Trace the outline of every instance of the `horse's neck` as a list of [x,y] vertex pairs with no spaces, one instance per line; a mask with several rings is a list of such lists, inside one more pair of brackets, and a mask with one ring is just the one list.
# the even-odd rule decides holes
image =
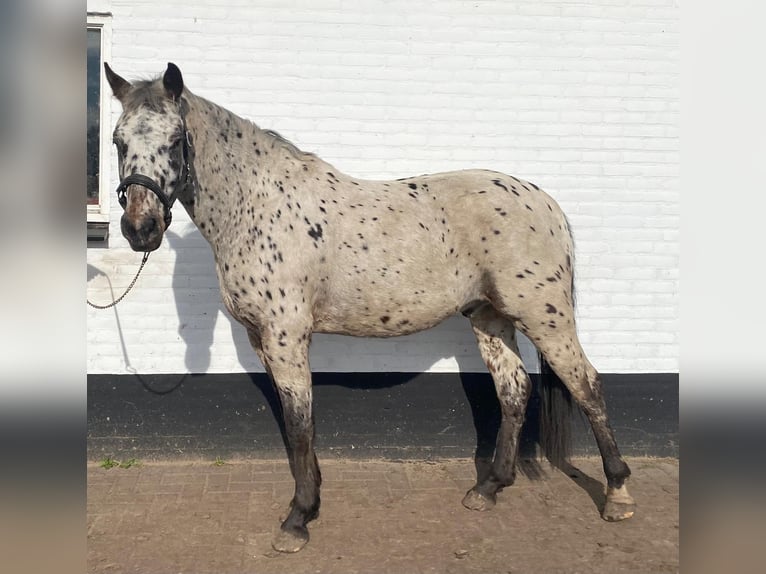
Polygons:
[[186,117],[187,128],[191,136],[194,153],[195,190],[193,200],[183,203],[189,214],[202,233],[214,247],[222,240],[221,235],[232,236],[221,232],[246,219],[241,214],[248,209],[259,210],[260,206],[273,200],[279,188],[272,183],[280,180],[279,174],[290,169],[289,158],[282,153],[281,146],[275,144],[275,138],[260,129],[254,124],[213,103],[196,96],[188,94],[189,108]]

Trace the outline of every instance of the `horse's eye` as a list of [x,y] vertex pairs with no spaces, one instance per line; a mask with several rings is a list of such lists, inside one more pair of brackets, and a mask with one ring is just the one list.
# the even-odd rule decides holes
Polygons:
[[117,150],[119,155],[124,156],[127,154],[127,150],[128,148],[127,144],[118,139],[114,139],[113,142]]

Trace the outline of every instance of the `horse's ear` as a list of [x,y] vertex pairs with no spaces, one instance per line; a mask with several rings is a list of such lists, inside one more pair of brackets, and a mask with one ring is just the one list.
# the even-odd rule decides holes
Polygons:
[[122,101],[124,97],[128,92],[132,86],[129,82],[114,72],[106,62],[104,62],[105,73],[114,95],[118,100]]
[[175,100],[179,98],[183,90],[183,80],[180,69],[174,64],[169,62],[163,77],[163,85],[170,96]]

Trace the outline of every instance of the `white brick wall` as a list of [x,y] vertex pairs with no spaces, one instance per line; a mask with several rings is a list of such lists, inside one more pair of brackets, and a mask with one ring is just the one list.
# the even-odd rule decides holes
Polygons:
[[[549,0],[439,1],[263,0],[89,0],[88,8],[112,11],[112,67],[128,78],[159,74],[169,60],[179,65],[190,89],[267,128],[275,128],[302,148],[316,153],[343,171],[360,177],[389,178],[468,167],[491,168],[532,180],[556,197],[568,215],[576,233],[579,334],[593,364],[603,372],[674,372],[678,370],[679,193],[678,70],[679,8],[673,0],[594,0],[588,3]],[[220,372],[261,370],[241,327],[222,313],[210,249],[178,206],[169,238],[150,259],[136,288],[115,311],[88,310],[88,371],[93,373],[152,372]],[[316,336],[312,352],[312,368],[327,371],[484,370],[466,320],[457,317],[429,332],[392,340],[364,340],[335,336]],[[92,300],[108,301],[107,277],[118,295],[138,266],[140,255],[130,251],[119,232],[120,207],[113,200],[110,248],[88,250],[88,294]],[[527,362],[534,367],[533,350],[525,345]],[[113,102],[113,122],[119,115],[119,103]],[[116,162],[113,158],[112,181],[116,187]]]

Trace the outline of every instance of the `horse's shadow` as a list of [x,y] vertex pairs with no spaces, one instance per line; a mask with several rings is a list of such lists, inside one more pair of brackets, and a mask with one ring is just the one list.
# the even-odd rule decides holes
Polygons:
[[[154,394],[168,394],[194,378],[210,370],[217,321],[228,320],[238,362],[264,397],[280,430],[285,449],[289,451],[279,398],[253,351],[243,327],[229,316],[221,301],[213,255],[196,230],[184,236],[168,230],[164,236],[176,253],[173,285],[180,335],[186,344],[185,365],[188,374],[174,384],[141,378],[142,385]],[[455,355],[454,343],[443,342],[431,347],[432,356],[423,357],[420,364],[409,365],[414,373],[426,371],[439,360],[454,355],[460,373],[461,385],[471,412],[475,435],[474,460],[478,481],[482,481],[490,471],[501,416],[493,382],[483,365],[477,348],[473,344],[470,351]],[[517,467],[520,473],[533,480],[539,480],[547,476],[539,456],[539,397],[533,391],[520,437]],[[402,385],[409,380],[398,375],[383,383],[379,378],[371,382],[365,377],[343,376],[334,377],[330,383],[326,374],[320,373],[315,379],[318,384],[331,384],[358,390]],[[589,495],[600,512],[605,503],[604,485],[567,462],[558,468]],[[530,342],[520,335],[519,344],[527,371],[539,371],[535,351]],[[323,340],[325,352],[332,352],[332,341]],[[541,375],[531,373],[533,380]],[[483,370],[475,373],[479,364]],[[199,242],[200,249],[193,248]]]
[[563,472],[578,486],[588,494],[596,507],[599,513],[602,514],[606,503],[606,498],[605,485],[601,482],[583,472],[567,461],[558,468]]

